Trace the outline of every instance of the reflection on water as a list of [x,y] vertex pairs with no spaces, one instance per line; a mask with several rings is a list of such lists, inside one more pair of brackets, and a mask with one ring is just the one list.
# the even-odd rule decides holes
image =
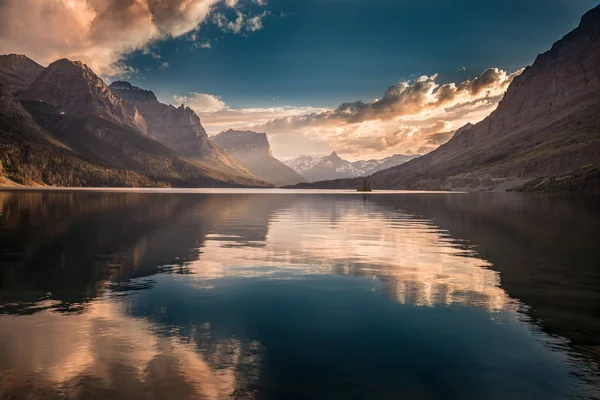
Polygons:
[[187,194],[183,193],[0,192],[0,398],[210,398],[409,398],[414,399],[599,398],[597,363],[600,345],[600,272],[597,267],[600,211],[597,200],[558,196],[413,194],[354,196],[334,194],[303,195],[246,193]]

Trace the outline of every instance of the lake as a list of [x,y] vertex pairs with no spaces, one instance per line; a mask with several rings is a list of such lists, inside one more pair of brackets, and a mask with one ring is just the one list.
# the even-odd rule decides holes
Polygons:
[[0,191],[0,398],[5,399],[440,399],[599,399],[600,391],[600,198],[569,195],[490,193],[358,193],[244,190],[150,191]]

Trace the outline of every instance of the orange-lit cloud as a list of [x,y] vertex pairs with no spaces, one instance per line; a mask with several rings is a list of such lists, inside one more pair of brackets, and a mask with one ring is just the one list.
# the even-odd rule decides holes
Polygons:
[[223,103],[220,109],[213,111],[195,107],[208,131],[214,133],[230,128],[245,128],[268,133],[275,155],[282,158],[292,158],[301,153],[310,154],[325,154],[335,150],[351,159],[386,156],[396,153],[422,153],[430,151],[449,140],[453,132],[466,124],[480,121],[494,110],[511,82],[521,71],[510,74],[497,68],[489,68],[475,78],[458,83],[439,84],[437,75],[420,77],[416,80],[397,83],[386,91],[381,99],[375,99],[368,102],[358,101],[344,103],[334,109],[318,109],[307,107],[289,107],[246,109],[231,109]]
[[[124,56],[133,51],[147,49],[148,45],[164,39],[179,37],[193,31],[210,16],[213,6],[221,0],[5,0],[0,3],[0,53],[23,53],[41,63],[47,64],[61,58],[83,61],[97,73],[103,75],[126,75],[132,72],[122,61]],[[243,14],[245,24],[255,30],[262,28],[261,19],[255,20]],[[229,6],[237,7],[238,1],[224,3]]]

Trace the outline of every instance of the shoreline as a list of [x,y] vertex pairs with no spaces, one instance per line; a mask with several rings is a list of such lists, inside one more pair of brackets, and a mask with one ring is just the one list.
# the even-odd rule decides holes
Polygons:
[[136,188],[92,187],[58,187],[42,186],[38,187],[32,186],[0,186],[0,191],[9,192],[97,192],[116,193],[120,192],[127,193],[156,193],[173,194],[177,193],[186,194],[349,194],[367,196],[373,195],[414,194],[465,194],[470,192],[452,191],[427,191],[405,190],[377,190],[367,193],[363,192],[359,192],[354,189],[291,189],[269,188]]

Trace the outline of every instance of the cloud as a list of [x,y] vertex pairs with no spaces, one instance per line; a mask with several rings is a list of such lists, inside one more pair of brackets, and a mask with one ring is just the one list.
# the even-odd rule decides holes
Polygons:
[[208,113],[212,113],[224,110],[227,108],[226,104],[217,97],[209,94],[192,92],[185,96],[173,96],[173,100],[174,100],[176,104],[185,104],[187,105],[199,114]]
[[160,64],[159,68],[160,70],[164,70],[169,68],[169,64],[168,62],[164,62]]
[[212,42],[208,41],[196,41],[192,46],[192,50],[203,49],[208,49],[212,48]]
[[469,122],[475,123],[489,115],[496,107],[510,83],[521,71],[510,74],[497,68],[491,68],[484,71],[477,77],[457,83],[439,84],[437,75],[419,77],[413,81],[404,81],[391,86],[379,100],[346,102],[334,109],[306,107],[283,107],[244,109],[232,109],[225,105],[217,111],[205,112],[197,109],[208,132],[214,133],[231,128],[251,129],[269,134],[274,153],[281,158],[291,158],[300,153],[322,155],[335,150],[350,159],[391,155],[395,153],[421,153],[431,151],[451,138],[453,132]]
[[[1,0],[0,5],[0,47],[3,53],[24,53],[39,62],[46,64],[64,57],[81,61],[87,64],[98,74],[115,76],[123,72],[120,67],[126,54],[139,50],[159,60],[161,55],[151,48],[152,44],[165,39],[179,37],[193,31],[203,22],[209,19],[214,7],[221,0]],[[238,6],[238,1],[227,0],[226,5]]]
[[270,15],[269,11],[265,11],[262,13],[254,16],[247,19],[246,22],[246,29],[249,31],[254,32],[259,30],[263,28],[263,23],[262,21],[265,16]]
[[[203,124],[209,133],[215,134],[231,128],[246,128],[266,124],[270,121],[283,118],[299,116],[326,111],[326,109],[307,106],[303,107],[285,106],[258,108],[230,108],[220,100],[224,107],[216,111],[207,111],[206,107],[193,101],[182,101],[193,109],[201,116]],[[187,97],[174,96],[179,102]],[[206,96],[217,97],[210,95],[203,95]]]
[[222,13],[215,13],[212,18],[212,22],[223,31],[225,32],[237,34],[259,31],[264,27],[262,19],[271,14],[267,11],[252,16],[245,14],[238,10],[235,15],[235,19],[229,19]]

